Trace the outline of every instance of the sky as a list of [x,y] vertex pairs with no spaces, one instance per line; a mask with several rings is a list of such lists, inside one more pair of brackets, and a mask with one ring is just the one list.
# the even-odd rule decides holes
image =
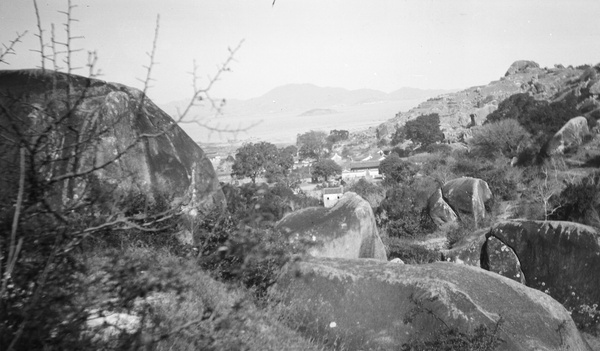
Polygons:
[[[199,77],[198,86],[204,87],[229,55],[229,50],[242,43],[229,69],[211,89],[211,96],[228,99],[247,99],[259,96],[280,85],[295,83],[310,83],[321,86],[355,89],[368,88],[389,92],[404,87],[431,89],[462,89],[499,79],[515,60],[533,60],[542,66],[594,64],[600,62],[600,0],[277,0],[275,4],[269,0],[72,0],[74,19],[71,35],[84,37],[73,41],[74,47],[84,49],[72,55],[77,65],[85,66],[88,51],[97,51],[97,67],[103,72],[101,79],[141,88],[149,58],[158,15],[160,15],[157,44],[149,96],[159,104],[189,98],[192,93],[191,71],[195,60]],[[33,0],[0,0],[0,44],[8,45],[17,33],[28,32],[15,48],[16,54],[4,57],[8,64],[0,63],[0,70],[40,67],[39,42]],[[58,12],[67,10],[67,0],[38,0],[44,41],[50,43],[51,24],[55,23],[55,37],[64,40],[65,15]],[[74,72],[86,76],[85,68]]]

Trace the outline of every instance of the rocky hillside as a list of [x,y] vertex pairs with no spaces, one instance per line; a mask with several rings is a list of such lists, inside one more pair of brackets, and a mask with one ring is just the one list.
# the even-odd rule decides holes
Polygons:
[[597,72],[598,67],[565,67],[561,65],[556,65],[552,68],[543,68],[533,61],[516,61],[509,68],[503,77],[486,85],[472,87],[459,92],[441,95],[435,98],[431,98],[405,113],[399,113],[393,118],[374,129],[369,130],[368,134],[375,132],[378,140],[384,139],[388,141],[398,125],[402,125],[407,121],[424,114],[439,113],[441,126],[447,141],[457,141],[471,123],[471,115],[474,115],[475,122],[479,125],[485,121],[487,116],[498,108],[498,104],[509,96],[519,93],[528,93],[537,99],[551,101],[560,100],[573,91],[577,97],[581,105],[585,104],[590,105],[589,111],[598,109],[599,104],[597,97],[600,92],[600,79]]

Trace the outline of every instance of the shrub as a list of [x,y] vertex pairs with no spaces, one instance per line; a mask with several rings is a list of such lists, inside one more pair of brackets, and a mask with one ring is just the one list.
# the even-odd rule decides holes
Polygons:
[[473,151],[476,155],[491,158],[501,155],[510,158],[517,156],[520,150],[524,148],[530,142],[530,135],[515,119],[507,119],[487,124],[480,127],[473,129],[473,137],[470,143],[473,145]]
[[578,181],[569,183],[560,194],[553,195],[550,200],[551,206],[557,209],[548,218],[555,220],[563,220],[576,222],[600,228],[600,171],[595,173]]
[[402,158],[409,157],[411,153],[411,150],[409,149],[404,149],[399,147],[395,147],[391,149],[390,154],[393,153],[397,154],[398,156]]
[[385,233],[391,237],[418,237],[433,232],[435,226],[432,221],[427,212],[426,206],[428,197],[437,186],[433,180],[427,179],[419,179],[407,184],[400,184],[396,185],[387,191],[385,198],[375,212],[378,227],[385,231]]
[[417,168],[410,162],[402,160],[396,153],[391,153],[387,158],[382,161],[379,166],[379,173],[383,175],[384,179],[384,183],[392,185],[398,183],[404,183],[410,181],[413,176],[417,173]]
[[550,136],[557,132],[568,120],[580,114],[577,108],[577,98],[574,94],[570,94],[561,100],[550,103],[546,101],[535,100],[533,97],[526,93],[519,93],[511,96],[500,103],[497,110],[487,116],[487,123],[492,123],[507,119],[515,119],[530,133],[535,136],[539,134]]
[[385,190],[383,187],[376,184],[364,178],[360,178],[359,180],[353,183],[348,186],[346,186],[345,190],[357,193],[360,196],[367,201],[368,201],[372,208],[378,207],[381,202],[385,197]]

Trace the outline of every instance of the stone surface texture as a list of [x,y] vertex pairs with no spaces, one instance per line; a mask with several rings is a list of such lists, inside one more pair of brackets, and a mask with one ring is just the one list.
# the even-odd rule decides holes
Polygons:
[[353,192],[346,192],[333,208],[313,207],[304,209],[287,214],[276,226],[286,232],[290,240],[300,240],[314,243],[308,248],[308,253],[313,256],[320,257],[363,258],[373,258],[383,260],[387,260],[386,252],[378,232],[373,212],[368,202]]
[[451,327],[468,334],[482,324],[492,329],[502,318],[498,334],[504,342],[495,350],[502,351],[536,350],[545,351],[564,349],[579,350],[591,350],[579,333],[569,314],[564,307],[547,295],[506,278],[471,266],[440,262],[422,265],[402,265],[374,260],[319,258],[309,258],[288,266],[270,292],[272,298],[279,299],[289,313],[287,320],[309,337],[324,341],[330,346],[346,350],[385,350],[398,349],[412,339],[431,340]]
[[[39,170],[47,179],[70,173],[89,173],[97,184],[122,191],[125,195],[134,192],[143,194],[152,199],[159,195],[183,199],[198,208],[210,208],[224,205],[225,200],[211,164],[201,148],[167,115],[139,90],[119,84],[46,70],[16,70],[12,71],[0,71],[0,103],[3,109],[0,123],[7,137],[15,139],[17,134],[45,132],[47,139],[43,141],[48,149],[39,152],[37,156],[55,158],[46,167]],[[63,202],[81,195],[91,177],[80,178],[56,182],[55,201]],[[14,185],[15,167],[10,167],[18,160],[18,147],[4,139],[0,143],[0,167],[9,172],[0,179]],[[0,184],[4,196],[14,196],[14,187],[7,184]],[[59,145],[79,145],[76,153],[73,148],[66,148]],[[65,163],[59,159],[69,159]]]
[[[528,286],[545,292],[571,310],[577,311],[584,305],[600,304],[600,235],[596,229],[578,223],[557,221],[538,221],[514,220],[497,223],[492,227],[488,236],[493,236],[511,248],[518,257]],[[578,320],[579,316],[574,315]]]
[[578,146],[582,144],[586,136],[590,134],[587,119],[582,116],[571,118],[558,132],[557,131],[549,143],[546,149],[546,153],[550,155],[555,154],[562,154],[566,148]]
[[439,188],[428,198],[428,206],[429,214],[431,218],[436,225],[441,226],[448,223],[456,222],[458,217],[454,211],[449,204],[445,202],[443,197],[441,188]]
[[453,179],[445,183],[442,188],[442,194],[448,205],[456,211],[460,211],[472,214],[476,222],[478,222],[485,217],[486,211],[485,206],[486,202],[492,198],[492,194],[487,183],[481,179],[468,177],[460,177],[462,178]]

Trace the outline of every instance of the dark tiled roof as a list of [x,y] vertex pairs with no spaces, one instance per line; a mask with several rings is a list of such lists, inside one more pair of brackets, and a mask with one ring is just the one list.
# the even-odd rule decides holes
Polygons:
[[365,169],[378,168],[380,163],[380,161],[367,161],[363,162],[351,163],[349,168],[351,169],[349,170],[360,169]]

